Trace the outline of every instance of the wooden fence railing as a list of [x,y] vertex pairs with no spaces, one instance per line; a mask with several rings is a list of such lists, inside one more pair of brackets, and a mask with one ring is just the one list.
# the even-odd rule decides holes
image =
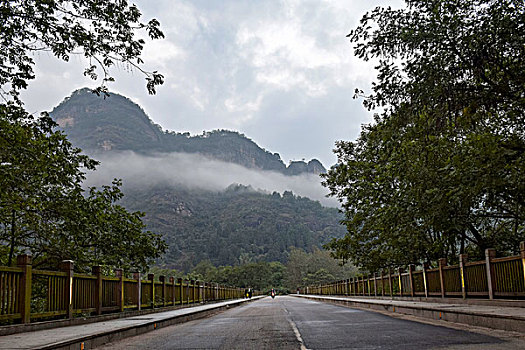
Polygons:
[[414,265],[410,265],[407,272],[400,268],[394,273],[390,269],[369,275],[357,277],[324,285],[304,287],[302,291],[307,294],[336,295],[424,297],[479,297],[492,299],[497,298],[525,298],[525,242],[520,242],[520,256],[496,258],[495,249],[486,249],[484,261],[468,262],[465,254],[460,255],[459,265],[447,265],[446,259],[440,259],[437,268],[430,269],[424,264],[420,269],[416,270]]
[[100,266],[93,267],[91,275],[73,273],[73,261],[63,261],[59,272],[32,270],[30,255],[19,255],[17,259],[17,267],[0,267],[0,323],[24,323],[56,317],[63,318],[71,318],[75,315],[98,314],[113,312],[120,312],[130,309],[139,310],[143,309],[239,298],[244,296],[243,290],[239,288],[221,286],[215,283],[182,280],[160,276],[156,281],[153,274],[148,274],[144,281],[140,273],[134,273],[132,278],[126,278],[121,269],[115,270],[115,277],[102,276]]

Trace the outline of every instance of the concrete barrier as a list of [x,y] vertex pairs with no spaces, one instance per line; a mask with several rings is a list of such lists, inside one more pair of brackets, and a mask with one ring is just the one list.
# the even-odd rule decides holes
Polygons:
[[263,296],[250,299],[242,299],[173,310],[147,314],[79,325],[49,329],[9,335],[0,337],[0,348],[21,349],[90,349],[101,345],[169,326],[205,317],[262,297]]
[[508,331],[513,331],[525,333],[525,308],[521,307],[506,307],[468,304],[464,305],[456,304],[415,302],[394,300],[363,299],[359,299],[344,297],[334,297],[314,295],[292,295],[313,300],[363,309],[373,311],[389,312],[415,316],[430,319],[446,321]]

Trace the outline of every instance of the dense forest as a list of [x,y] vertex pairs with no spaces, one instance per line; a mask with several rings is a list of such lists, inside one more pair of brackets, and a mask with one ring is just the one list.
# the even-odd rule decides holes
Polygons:
[[318,202],[302,197],[296,196],[291,192],[267,194],[256,191],[249,186],[231,185],[227,190],[215,192],[160,186],[144,188],[126,188],[126,194],[121,203],[130,210],[138,210],[146,212],[144,221],[149,229],[162,235],[168,244],[169,248],[164,258],[159,263],[167,267],[187,271],[203,260],[208,260],[216,266],[249,263],[247,262],[272,261],[287,262],[291,246],[310,251],[315,247],[319,247],[334,237],[342,237],[345,228],[338,223],[342,217],[336,208],[325,208]]

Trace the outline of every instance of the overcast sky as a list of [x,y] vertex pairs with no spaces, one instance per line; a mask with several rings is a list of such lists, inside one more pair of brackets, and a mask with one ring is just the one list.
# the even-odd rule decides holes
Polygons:
[[[298,1],[290,0],[248,1],[230,0],[220,1],[198,0],[141,0],[135,2],[146,20],[158,18],[166,39],[147,42],[143,56],[147,69],[160,71],[166,77],[156,96],[148,96],[142,74],[120,65],[113,73],[117,81],[109,86],[112,91],[125,95],[142,106],[148,115],[165,129],[198,134],[205,130],[228,129],[240,131],[271,152],[278,152],[284,161],[317,158],[327,167],[337,161],[332,151],[336,140],[355,140],[362,124],[369,122],[372,115],[362,107],[362,101],[352,99],[354,89],[358,87],[367,90],[375,76],[372,63],[365,63],[353,57],[353,49],[346,36],[357,24],[363,13],[378,5],[398,7],[402,6],[402,1],[368,0],[348,0]],[[69,63],[63,63],[47,53],[40,53],[37,57],[36,78],[22,95],[28,110],[34,112],[52,109],[74,90],[85,86],[94,87],[98,84],[82,76],[83,68],[86,64],[81,57],[73,57]]]

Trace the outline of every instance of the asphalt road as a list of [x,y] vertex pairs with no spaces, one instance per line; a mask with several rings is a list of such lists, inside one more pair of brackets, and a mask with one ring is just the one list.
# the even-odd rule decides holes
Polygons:
[[108,344],[100,348],[113,350],[124,349],[514,349],[521,348],[525,343],[522,339],[495,337],[489,334],[477,333],[387,316],[387,315],[291,297],[277,297],[273,300],[267,297],[207,318],[164,328],[118,342]]

